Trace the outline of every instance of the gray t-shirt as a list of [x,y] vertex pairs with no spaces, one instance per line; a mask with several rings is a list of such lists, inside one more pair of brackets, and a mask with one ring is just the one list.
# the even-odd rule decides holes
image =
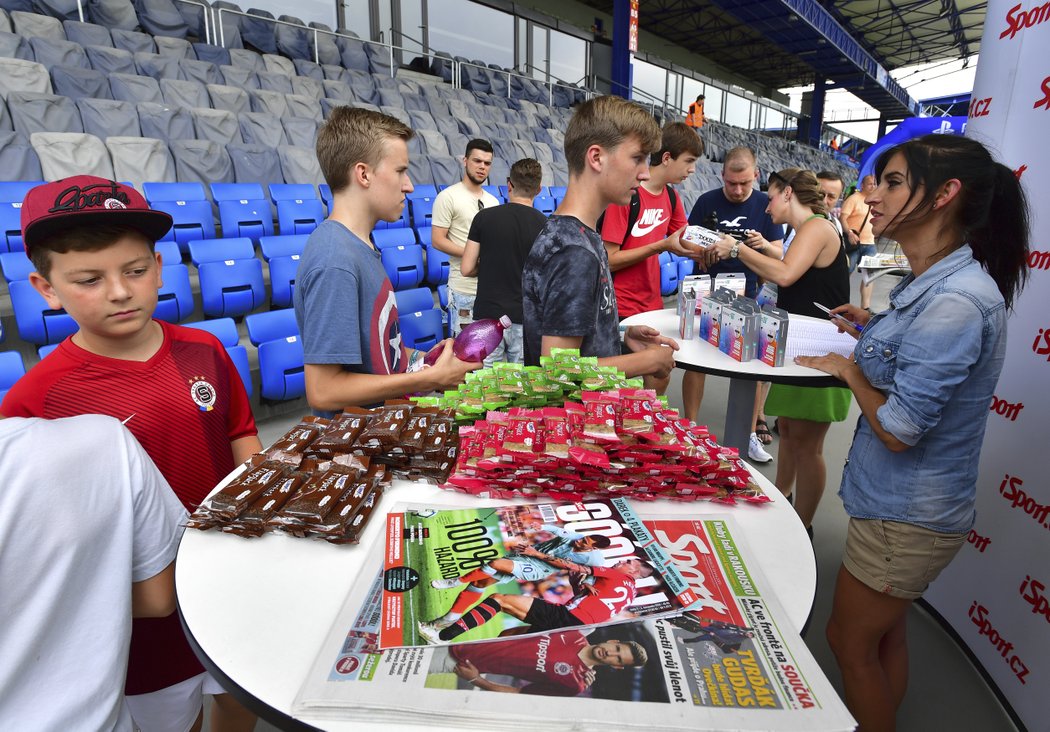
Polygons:
[[382,375],[404,372],[406,363],[394,293],[378,252],[336,221],[326,220],[312,232],[305,246],[297,272],[293,301],[296,319],[302,339],[305,364],[339,364],[349,371]]
[[542,336],[583,337],[580,350],[583,356],[609,357],[621,354],[616,301],[607,254],[599,234],[574,217],[552,215],[536,240],[522,272],[525,364],[539,365]]

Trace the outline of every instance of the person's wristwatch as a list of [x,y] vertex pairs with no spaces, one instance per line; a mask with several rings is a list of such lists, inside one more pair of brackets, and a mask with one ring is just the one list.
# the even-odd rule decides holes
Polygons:
[[734,259],[738,258],[740,247],[740,243],[735,243],[731,248],[729,252],[729,257]]

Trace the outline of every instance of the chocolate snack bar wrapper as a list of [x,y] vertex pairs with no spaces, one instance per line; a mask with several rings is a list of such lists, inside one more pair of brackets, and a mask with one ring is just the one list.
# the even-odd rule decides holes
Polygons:
[[248,469],[235,479],[221,491],[213,496],[207,503],[207,511],[213,515],[227,520],[235,518],[264,491],[285,476],[289,466],[277,461],[266,461],[255,467]]

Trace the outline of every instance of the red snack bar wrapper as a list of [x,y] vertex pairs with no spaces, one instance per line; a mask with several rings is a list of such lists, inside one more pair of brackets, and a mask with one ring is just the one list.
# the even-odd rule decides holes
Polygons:
[[610,400],[603,398],[599,392],[583,392],[582,396],[585,414],[582,426],[582,434],[590,439],[606,442],[620,442],[620,437],[616,430],[616,408]]
[[536,451],[537,424],[542,419],[519,412],[509,417],[508,431],[500,446],[500,452],[532,456]]
[[580,443],[569,448],[569,456],[572,461],[578,465],[583,466],[589,466],[601,469],[608,468],[610,463],[607,453],[599,446],[586,443]]

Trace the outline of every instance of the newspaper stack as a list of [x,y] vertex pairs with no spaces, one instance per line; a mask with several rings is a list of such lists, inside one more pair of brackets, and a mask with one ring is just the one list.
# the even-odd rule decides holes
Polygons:
[[[645,516],[639,530],[672,554],[693,598],[692,610],[645,616],[642,601],[632,601],[625,613],[598,627],[571,627],[540,634],[506,636],[481,642],[380,649],[380,637],[389,630],[391,586],[404,588],[406,573],[390,574],[389,543],[373,552],[374,583],[353,588],[296,700],[294,713],[304,718],[486,729],[606,730],[848,730],[856,725],[774,598],[765,592],[766,584],[728,516],[656,516]],[[560,526],[568,537],[527,524],[528,545],[549,558],[563,543],[602,534],[598,519],[584,517]],[[555,603],[564,602],[555,589],[566,572],[555,570],[547,577],[531,583],[487,585],[483,592],[523,593]],[[576,543],[571,550],[603,554],[601,565],[616,564],[622,545],[595,550]],[[400,513],[440,520],[443,512],[417,507]],[[515,543],[498,559],[532,553]],[[414,587],[430,584],[422,573]],[[467,569],[462,563],[442,575]],[[516,506],[538,512],[542,506]],[[557,515],[557,505],[546,506]]]

